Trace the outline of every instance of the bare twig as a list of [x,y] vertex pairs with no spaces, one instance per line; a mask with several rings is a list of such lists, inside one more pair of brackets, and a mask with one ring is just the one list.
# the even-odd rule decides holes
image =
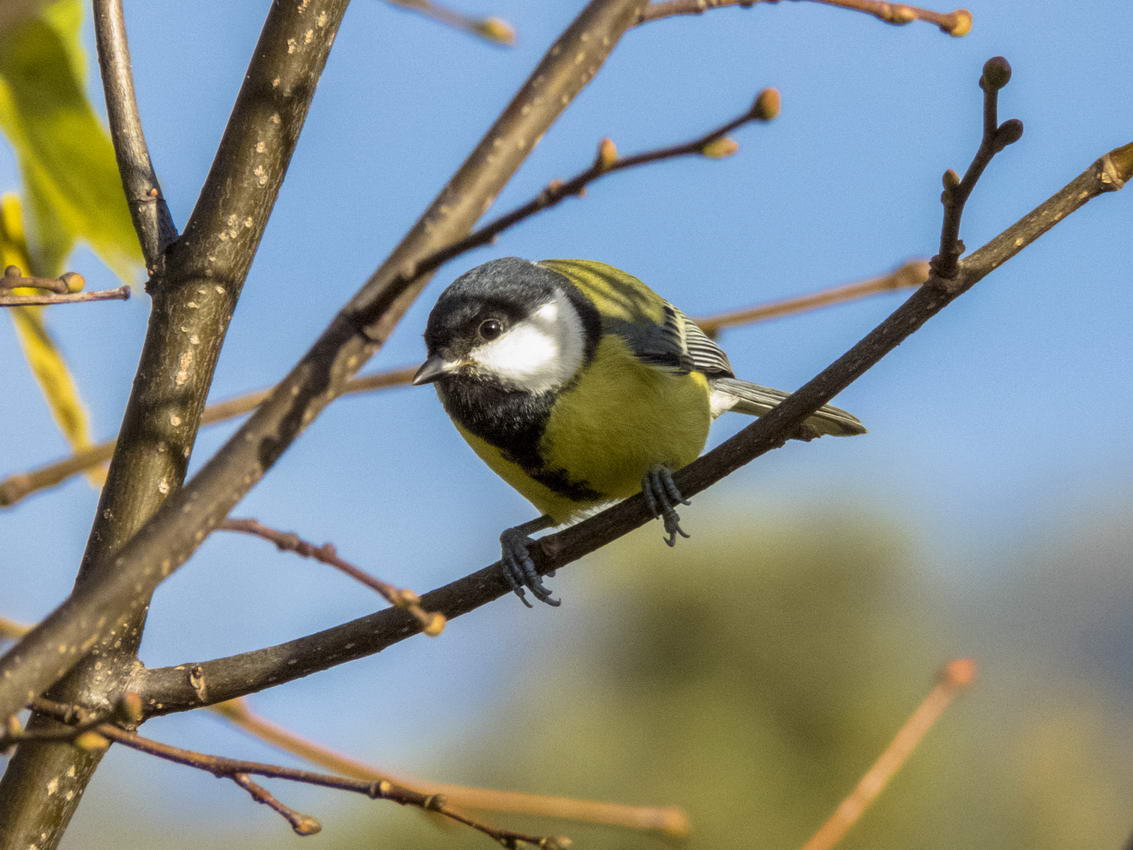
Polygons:
[[288,821],[296,834],[304,836],[320,833],[322,827],[319,821],[313,817],[299,812],[287,806],[280,801],[265,788],[251,780],[247,773],[238,772],[230,775],[231,779],[238,785],[246,790],[256,802],[266,805],[278,813]]
[[[928,282],[858,344],[771,411],[675,475],[682,494],[694,495],[757,457],[783,445],[818,407],[828,402],[956,298],[1092,198],[1121,188],[1133,174],[1133,147],[1132,143],[1106,154],[1041,205],[963,261],[958,276],[963,285],[946,289]],[[393,608],[284,644],[198,664],[210,680],[210,702],[230,699],[385,649],[418,629],[410,616]],[[564,531],[539,539],[530,551],[539,575],[558,569],[652,519],[643,499],[636,495]],[[444,613],[450,620],[510,592],[498,562],[421,597],[423,607]],[[185,684],[182,666],[141,671],[130,687],[143,693],[147,712],[162,713],[185,710],[202,705],[194,691]]]
[[483,38],[494,43],[513,47],[516,41],[514,28],[505,21],[497,17],[476,18],[457,11],[431,0],[385,0],[392,5],[419,13],[458,30]]
[[29,295],[0,295],[0,307],[29,306],[44,306],[115,300],[128,300],[132,294],[129,286],[123,286],[115,289],[61,294]]
[[82,275],[72,272],[66,273],[56,278],[47,278],[31,276],[25,276],[19,267],[14,265],[8,265],[0,278],[0,291],[8,291],[21,288],[27,288],[41,290],[59,294],[75,293],[81,291],[85,285],[85,280]]
[[623,170],[678,157],[692,155],[716,158],[729,155],[739,148],[733,144],[721,146],[720,142],[729,141],[727,134],[750,122],[771,120],[778,114],[780,106],[779,93],[774,89],[764,89],[754,100],[749,108],[739,116],[687,142],[654,149],[626,157],[620,157],[613,142],[605,138],[599,143],[595,160],[591,166],[565,181],[553,181],[539,194],[524,204],[477,229],[466,237],[436,251],[417,262],[405,264],[391,286],[405,288],[421,275],[431,272],[444,263],[479,246],[489,244],[503,231],[543,210],[556,205],[568,197],[582,195],[588,185],[607,175]]
[[922,260],[914,260],[906,263],[888,274],[852,283],[823,289],[813,293],[761,304],[752,307],[718,313],[710,316],[694,318],[695,322],[709,335],[716,336],[723,329],[784,316],[839,303],[849,302],[874,294],[919,286],[930,276],[929,262]]
[[210,706],[241,729],[274,746],[334,772],[369,780],[387,779],[423,792],[443,794],[453,805],[480,810],[534,815],[594,823],[655,833],[671,838],[682,838],[689,834],[688,815],[679,807],[647,807],[507,791],[400,778],[309,740],[256,714],[241,699]]
[[105,94],[111,136],[125,195],[147,268],[152,275],[166,247],[177,239],[177,231],[159,185],[145,140],[136,100],[121,0],[93,0],[93,13],[101,77]]
[[[99,735],[129,748],[169,761],[208,772],[219,778],[227,778],[249,791],[258,802],[266,803],[289,820],[297,831],[293,817],[306,818],[276,801],[273,805],[268,799],[273,797],[250,780],[251,774],[362,794],[371,798],[387,800],[438,814],[482,832],[506,847],[515,847],[525,844],[550,850],[569,847],[569,840],[553,837],[532,835],[495,827],[474,819],[449,807],[445,798],[438,794],[425,794],[386,779],[370,781],[203,753],[177,747],[129,732],[113,724],[104,722],[92,727]],[[66,723],[89,723],[93,718],[83,709],[38,697],[34,702],[35,709]],[[312,817],[304,824],[310,831],[299,834],[312,834],[318,831],[318,823]]]
[[444,630],[445,620],[443,615],[426,611],[419,605],[419,596],[411,590],[397,587],[380,580],[338,556],[334,546],[330,542],[317,547],[293,533],[283,532],[269,527],[252,518],[230,518],[219,524],[218,529],[254,535],[274,543],[281,551],[291,551],[302,556],[311,558],[334,567],[377,592],[392,605],[410,612],[420,623],[425,634],[431,636],[439,635]]
[[976,665],[971,659],[956,659],[947,664],[939,674],[937,682],[930,692],[909,716],[877,760],[868,769],[854,788],[842,801],[830,817],[803,846],[801,850],[828,850],[836,846],[882,792],[958,694],[973,682],[976,675]]
[[[815,2],[869,14],[887,23],[901,25],[920,20],[935,24],[945,33],[955,36],[964,36],[971,30],[972,14],[963,8],[946,14],[899,3],[891,3],[880,0],[810,0]],[[649,5],[638,22],[645,22],[677,15],[700,14],[711,9],[735,6],[749,9],[761,0],[660,0]],[[764,2],[778,2],[778,0],[762,0]]]
[[932,270],[940,281],[951,281],[956,275],[960,257],[965,249],[959,235],[961,220],[966,202],[985,169],[997,153],[1020,139],[1024,125],[1017,119],[1010,119],[1000,125],[998,121],[998,93],[1010,80],[1012,68],[1004,57],[994,57],[985,63],[979,84],[984,93],[983,130],[980,144],[962,180],[950,169],[944,173],[942,200],[944,210],[939,252],[931,261]]

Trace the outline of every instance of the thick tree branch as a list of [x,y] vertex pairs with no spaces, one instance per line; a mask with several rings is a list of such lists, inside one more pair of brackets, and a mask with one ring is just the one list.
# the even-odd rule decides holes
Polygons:
[[[682,493],[693,496],[757,457],[784,444],[816,409],[827,403],[956,298],[1092,198],[1121,188],[1133,175],[1133,146],[1132,142],[1105,155],[1034,210],[961,262],[956,278],[944,285],[932,277],[892,314],[849,351],[763,417],[675,475]],[[414,618],[392,608],[280,645],[205,662],[141,671],[130,687],[142,694],[147,714],[163,714],[202,706],[184,671],[191,666],[209,683],[209,703],[235,698],[382,650],[420,631]],[[641,495],[626,500],[571,528],[538,540],[531,550],[539,574],[557,570],[651,520]],[[497,562],[421,597],[422,606],[452,619],[512,592]]]
[[[12,714],[67,670],[94,645],[142,611],[152,590],[187,558],[316,415],[339,393],[344,383],[384,341],[426,281],[422,277],[407,289],[394,286],[400,269],[466,233],[548,127],[599,68],[613,46],[642,10],[644,0],[593,0],[558,41],[447,186],[390,257],[328,327],[305,356],[250,419],[185,489],[178,493],[113,557],[113,568],[78,584],[71,596],[0,660],[0,717]],[[261,195],[236,178],[226,191],[255,204]],[[268,104],[281,95],[292,96],[290,73],[281,87],[270,85],[260,92]],[[220,220],[233,244],[243,238],[242,217],[230,222]],[[199,250],[199,236],[191,225],[171,254],[184,244]],[[239,144],[229,153],[242,164],[249,151]],[[216,262],[235,260],[229,248],[221,246]],[[282,39],[266,48],[270,54],[288,43]],[[306,15],[315,14],[309,3],[300,4]],[[176,326],[168,329],[171,338],[178,338]]]
[[[892,272],[852,283],[838,285],[807,294],[696,318],[696,322],[707,332],[715,336],[724,329],[851,301],[868,296],[921,285],[929,275],[928,261],[915,260],[904,264]],[[54,486],[109,459],[113,452],[114,442],[109,441],[89,447],[63,459],[26,472],[14,474],[0,481],[0,507],[12,506],[34,492]],[[227,420],[251,412],[271,394],[269,388],[251,392],[209,405],[202,414],[201,425],[207,425]],[[416,365],[351,378],[343,387],[341,395],[353,394],[408,385],[416,371]]]
[[[169,247],[148,285],[154,302],[137,372],[74,592],[80,594],[121,578],[120,549],[182,483],[217,358],[235,305],[265,227],[347,0],[311,0],[302,3],[276,2],[269,14],[212,166],[183,238]],[[37,681],[36,693],[76,668],[51,694],[65,702],[97,707],[114,698],[137,664],[135,655],[152,587],[134,580],[130,587],[131,605],[111,617],[103,613],[67,615],[69,630],[33,653],[19,649],[28,640],[36,642],[37,627],[0,661],[0,666]],[[18,751],[0,783],[0,836],[18,846],[55,847],[102,753],[47,744]],[[110,71],[122,75],[129,71],[121,44],[110,46]],[[59,791],[44,805],[39,789],[57,778]],[[52,718],[35,714],[28,730],[52,726]],[[141,168],[136,147],[127,157],[131,168]],[[141,141],[117,125],[114,130],[129,137],[127,147]],[[0,717],[14,713],[0,708]]]
[[960,693],[972,684],[976,676],[976,664],[969,659],[954,659],[942,669],[933,688],[908,717],[885,749],[830,817],[803,846],[801,850],[832,850],[872,804],[908,759],[924,737]]
[[93,13],[100,70],[106,100],[111,136],[125,195],[147,268],[151,274],[155,273],[164,249],[177,239],[177,232],[157,179],[144,136],[135,95],[130,57],[122,9],[121,0],[93,0]]

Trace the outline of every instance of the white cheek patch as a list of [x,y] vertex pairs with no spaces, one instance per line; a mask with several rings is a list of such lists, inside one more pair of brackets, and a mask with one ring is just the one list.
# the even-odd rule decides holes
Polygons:
[[559,293],[524,320],[513,326],[500,337],[473,350],[468,358],[480,369],[495,376],[504,382],[533,393],[548,392],[559,388],[571,380],[581,365],[584,357],[584,330],[576,310],[566,297]]

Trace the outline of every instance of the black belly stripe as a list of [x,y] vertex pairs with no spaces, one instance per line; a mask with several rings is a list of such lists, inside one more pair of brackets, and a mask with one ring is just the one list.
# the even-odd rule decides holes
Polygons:
[[472,433],[499,449],[506,459],[521,466],[529,476],[554,492],[575,501],[590,502],[601,500],[603,495],[594,490],[584,481],[573,481],[565,470],[547,468],[539,447],[554,399],[552,393],[537,395],[505,389],[494,383],[463,376],[440,379],[438,387],[442,403],[451,418]]

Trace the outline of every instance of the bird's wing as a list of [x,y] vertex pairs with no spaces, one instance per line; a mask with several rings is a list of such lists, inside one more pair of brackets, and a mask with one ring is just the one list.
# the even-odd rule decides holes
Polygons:
[[664,315],[661,323],[637,328],[633,337],[623,332],[636,356],[644,362],[656,367],[681,373],[699,371],[711,377],[731,377],[733,373],[727,355],[691,320],[680,310],[668,302],[664,302]]
[[702,372],[711,377],[733,377],[732,367],[726,353],[711,339],[706,335],[702,329],[675,307],[667,305],[676,314],[674,318],[682,323],[685,349],[693,361],[695,370]]
[[727,356],[703,331],[677,308],[662,298],[637,278],[607,264],[585,260],[542,260],[539,264],[561,273],[595,305],[600,315],[603,331],[620,336],[639,360],[656,368],[681,374],[699,371],[711,377],[731,377],[733,373]]

